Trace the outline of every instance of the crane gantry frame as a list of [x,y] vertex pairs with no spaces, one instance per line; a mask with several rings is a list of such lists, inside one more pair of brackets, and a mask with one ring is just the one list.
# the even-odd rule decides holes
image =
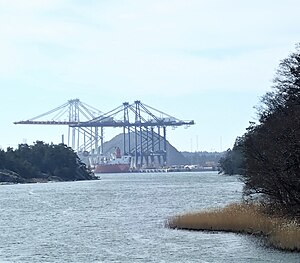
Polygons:
[[[52,110],[25,121],[13,122],[17,124],[56,125],[66,125],[69,127],[68,132],[68,145],[70,145],[70,138],[72,138],[72,143],[71,147],[78,152],[90,149],[90,153],[99,154],[103,154],[103,132],[104,128],[113,127],[123,128],[123,152],[132,156],[134,160],[134,164],[135,168],[140,167],[146,164],[146,166],[153,165],[157,157],[157,162],[162,165],[167,163],[167,146],[166,131],[167,127],[189,126],[195,124],[193,120],[185,121],[181,120],[145,104],[138,100],[131,104],[126,102],[110,111],[103,113],[95,108],[83,103],[78,99],[70,100],[66,103]],[[54,114],[56,115],[50,120],[43,121],[37,119]],[[66,113],[68,114],[68,120],[59,119]],[[80,135],[83,135],[84,141],[81,146],[79,139]],[[77,148],[76,145],[76,135],[77,137]],[[69,135],[72,131],[72,136]]]
[[[89,120],[98,116],[102,114],[102,112],[96,108],[89,105],[83,102],[78,99],[71,99],[65,103],[51,110],[37,116],[24,121],[17,121],[13,124],[20,124],[43,125],[64,125],[68,126],[68,146],[71,146],[73,149],[78,151],[80,147],[80,141],[79,139],[80,135],[84,135],[84,139],[86,142],[86,137],[88,137],[89,144],[87,146],[85,143],[85,147],[89,146],[91,148],[98,148],[98,141],[103,139],[103,132],[102,130],[99,136],[98,128],[90,129],[81,129],[71,126],[79,123],[83,121]],[[39,120],[44,117],[49,115],[50,119],[46,120]]]

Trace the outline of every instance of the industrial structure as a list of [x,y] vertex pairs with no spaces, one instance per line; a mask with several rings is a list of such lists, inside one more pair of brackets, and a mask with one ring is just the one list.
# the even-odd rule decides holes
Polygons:
[[[103,140],[103,130],[99,132],[97,127],[88,129],[89,128],[80,128],[70,126],[82,122],[90,120],[102,114],[102,112],[94,107],[82,102],[78,99],[73,99],[49,111],[27,120],[14,122],[14,124],[20,124],[43,125],[63,125],[68,126],[68,132],[67,145],[71,147],[77,151],[83,147],[84,144],[85,149],[83,150],[98,148],[98,142]],[[62,138],[62,143],[65,143],[64,138]]]
[[[194,120],[183,121],[147,105],[142,103],[138,99],[131,104],[127,102],[108,112],[104,113],[76,99],[70,100],[65,104],[50,111],[31,119],[24,121],[15,122],[15,124],[29,124],[52,125],[66,125],[69,127],[68,138],[68,145],[78,152],[88,152],[92,155],[101,155],[103,152],[103,132],[104,128],[122,128],[123,138],[123,153],[132,157],[132,164],[134,168],[139,168],[143,166],[152,167],[155,163],[161,166],[166,164],[167,160],[167,138],[166,140],[167,127],[189,126],[194,124]],[[52,120],[42,121],[37,119],[56,113]],[[69,120],[65,121],[59,120],[67,111]],[[83,138],[83,142],[79,140],[80,134]],[[71,139],[72,145],[69,144]]]

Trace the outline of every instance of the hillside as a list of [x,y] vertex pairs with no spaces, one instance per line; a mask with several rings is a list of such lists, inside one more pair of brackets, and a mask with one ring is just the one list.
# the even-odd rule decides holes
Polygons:
[[[167,165],[175,165],[188,164],[189,162],[186,157],[167,141]],[[120,149],[123,149],[123,134],[119,134],[113,138],[109,141],[105,142],[103,146],[103,154],[105,155],[109,155],[114,152],[116,147],[120,147]],[[133,145],[134,139],[134,134],[132,134],[130,138],[131,142],[132,146]],[[126,145],[128,145],[128,139],[126,135]],[[158,150],[158,146],[156,146],[154,150]]]

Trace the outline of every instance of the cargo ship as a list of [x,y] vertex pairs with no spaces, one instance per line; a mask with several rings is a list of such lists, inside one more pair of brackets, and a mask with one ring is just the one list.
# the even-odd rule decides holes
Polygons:
[[94,173],[125,173],[130,171],[130,165],[131,157],[127,155],[122,155],[119,147],[117,147],[115,153],[109,158],[105,157],[101,157],[98,162],[94,164]]

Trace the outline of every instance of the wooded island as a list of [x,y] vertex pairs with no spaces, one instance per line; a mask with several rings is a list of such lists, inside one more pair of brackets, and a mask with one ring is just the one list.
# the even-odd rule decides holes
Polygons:
[[76,153],[69,147],[63,144],[47,144],[41,141],[37,141],[32,145],[20,144],[17,149],[9,148],[5,151],[1,149],[0,152],[0,182],[5,183],[32,183],[37,182],[60,181],[94,180],[98,178],[88,169],[84,163],[82,163]]

